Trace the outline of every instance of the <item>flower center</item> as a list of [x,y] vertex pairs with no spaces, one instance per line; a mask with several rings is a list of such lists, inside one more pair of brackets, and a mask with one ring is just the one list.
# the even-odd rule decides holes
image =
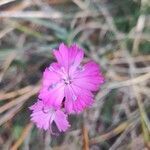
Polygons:
[[72,83],[72,82],[70,77],[66,77],[68,78],[63,78],[63,80],[66,86],[67,85]]

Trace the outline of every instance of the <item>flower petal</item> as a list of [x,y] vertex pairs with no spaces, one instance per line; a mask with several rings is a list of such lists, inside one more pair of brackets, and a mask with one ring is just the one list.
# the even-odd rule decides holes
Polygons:
[[46,105],[51,106],[51,105],[55,107],[59,107],[58,108],[60,107],[64,97],[64,84],[62,83],[57,83],[57,84],[51,87],[43,87],[40,92],[39,95],[39,99],[42,99]]
[[83,69],[81,70],[78,69],[74,74],[73,79],[73,84],[82,88],[82,89],[86,89],[92,91],[97,91],[99,88],[101,83],[102,84],[104,81],[104,79],[100,71],[98,64],[94,63],[96,62],[91,61],[89,62],[83,66]]
[[73,44],[69,47],[67,47],[63,42],[61,45],[60,43],[59,50],[54,50],[53,53],[56,58],[58,63],[62,66],[68,71],[69,68],[70,70],[69,66],[70,67],[72,66],[72,70],[74,70],[73,68],[75,68],[79,65],[83,58],[84,54],[83,50],[79,48],[76,44]]
[[68,54],[68,48],[64,43],[60,44],[59,49],[60,50],[54,50],[53,53],[57,60],[57,61],[59,64],[67,69],[68,67],[68,60],[69,62],[68,57],[69,59]]
[[60,132],[62,131],[66,131],[70,125],[69,124],[69,123],[67,119],[67,115],[65,114],[63,114],[65,113],[60,110],[57,110],[55,114],[55,119],[54,120]]
[[49,68],[46,68],[43,74],[42,86],[49,86],[58,82],[60,82],[61,78],[61,75],[60,74],[56,72],[58,70],[55,69],[56,71],[51,70],[50,71],[50,67],[52,68],[53,65],[52,64]]
[[93,96],[91,92],[85,89],[85,90],[73,85],[68,85],[70,86],[65,87],[65,108],[68,113],[76,113],[74,112],[78,113],[82,111],[87,107],[91,106],[91,105],[93,102]]
[[47,130],[49,129],[51,124],[50,125],[51,119],[51,118],[53,114],[49,112],[48,113],[44,113],[43,109],[44,107],[44,105],[42,101],[39,101],[32,106],[30,108],[33,112],[32,111],[31,117],[31,121],[35,123],[38,128],[42,129]]
[[76,45],[77,44],[72,44],[70,48],[69,49],[69,55],[70,61],[70,65],[73,65],[78,66],[81,62],[83,60],[84,54],[83,50]]

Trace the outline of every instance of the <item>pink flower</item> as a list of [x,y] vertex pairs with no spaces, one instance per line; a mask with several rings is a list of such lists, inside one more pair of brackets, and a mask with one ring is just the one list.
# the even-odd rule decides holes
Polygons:
[[[54,50],[53,53],[56,58],[57,62],[52,63],[45,71],[43,75],[43,81],[41,90],[39,96],[39,98],[43,100],[44,104],[48,106],[53,106],[56,108],[60,108],[62,104],[63,101],[64,103],[64,109],[65,109],[67,113],[77,113],[82,111],[93,103],[93,96],[92,92],[97,91],[104,80],[99,68],[99,65],[92,61],[90,61],[85,64],[81,64],[82,60],[83,60],[84,54],[83,50],[76,45],[74,44],[69,47],[68,47],[64,44],[60,44],[59,49],[60,50]],[[47,128],[46,124],[44,127]],[[44,114],[42,114],[46,116],[48,115]],[[40,125],[41,126],[44,124]]]
[[67,115],[63,114],[65,113],[59,109],[57,109],[56,111],[54,107],[48,107],[45,105],[44,105],[43,101],[39,100],[35,103],[35,104],[30,107],[31,108],[29,109],[33,111],[31,115],[31,121],[35,123],[39,129],[40,128],[46,130],[50,129],[51,133],[53,133],[51,127],[52,123],[55,122],[55,123],[61,133],[61,131],[66,131],[69,126],[70,126],[67,120]]

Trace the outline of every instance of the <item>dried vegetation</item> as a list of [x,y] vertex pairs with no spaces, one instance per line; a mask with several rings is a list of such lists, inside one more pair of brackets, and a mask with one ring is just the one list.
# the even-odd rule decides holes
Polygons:
[[[24,150],[76,150],[80,149],[87,150],[148,150],[150,147],[150,87],[150,43],[150,20],[149,16],[150,4],[148,0],[83,0],[5,0],[1,0],[0,3],[0,150],[15,150],[19,149]],[[101,89],[96,95],[95,105],[78,116],[71,116],[70,119],[72,126],[69,131],[56,137],[35,128],[30,121],[28,108],[36,99],[39,88],[41,76],[44,69],[53,59],[51,52],[60,42],[64,42],[68,44],[75,42],[84,48],[86,57],[85,60],[92,59],[99,63],[106,79],[105,83]]]

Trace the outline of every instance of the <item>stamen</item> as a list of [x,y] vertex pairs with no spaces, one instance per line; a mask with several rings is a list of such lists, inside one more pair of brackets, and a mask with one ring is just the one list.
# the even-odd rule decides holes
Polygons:
[[73,83],[72,82],[70,77],[69,77],[66,79],[67,78],[63,79],[63,80],[66,85]]
[[69,80],[64,80],[64,82],[66,85],[71,84],[71,81]]

